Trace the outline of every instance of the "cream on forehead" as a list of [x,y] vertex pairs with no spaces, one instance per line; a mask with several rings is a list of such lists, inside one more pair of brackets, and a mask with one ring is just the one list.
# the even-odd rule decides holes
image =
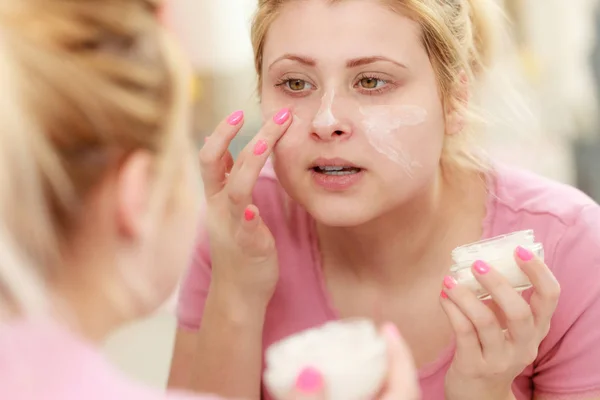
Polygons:
[[419,162],[414,161],[408,152],[402,148],[400,135],[402,127],[414,126],[424,123],[427,117],[427,111],[421,107],[410,105],[393,106],[381,105],[379,106],[369,106],[359,107],[359,111],[362,117],[362,125],[365,134],[369,142],[374,149],[394,162],[402,166],[410,177],[413,169],[420,166]]

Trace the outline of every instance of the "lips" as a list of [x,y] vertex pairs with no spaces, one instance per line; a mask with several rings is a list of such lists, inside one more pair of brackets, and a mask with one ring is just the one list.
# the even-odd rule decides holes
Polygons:
[[324,158],[319,158],[312,162],[309,168],[317,172],[325,173],[346,172],[357,172],[364,169],[358,165],[347,160],[340,158],[334,158],[330,159]]

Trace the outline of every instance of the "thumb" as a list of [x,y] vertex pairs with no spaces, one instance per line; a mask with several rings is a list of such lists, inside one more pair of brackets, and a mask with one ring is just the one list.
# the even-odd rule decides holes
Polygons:
[[322,375],[316,368],[308,367],[301,371],[297,378],[295,387],[290,395],[285,400],[326,400],[324,380]]
[[418,383],[417,373],[412,355],[408,346],[400,336],[399,332],[394,324],[388,323],[383,326],[382,331],[388,346],[389,362],[389,369],[385,391],[379,400],[414,400],[420,398],[420,391]]

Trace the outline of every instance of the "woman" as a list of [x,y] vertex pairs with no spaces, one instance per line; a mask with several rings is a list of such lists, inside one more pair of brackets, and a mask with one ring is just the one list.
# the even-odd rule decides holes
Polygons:
[[[2,145],[0,149],[0,268],[0,397],[8,399],[206,399],[210,397],[157,392],[135,385],[113,370],[101,354],[99,343],[113,330],[155,310],[173,290],[184,266],[188,264],[194,242],[200,190],[193,139],[188,126],[189,108],[185,93],[190,75],[182,58],[156,19],[157,4],[150,0],[95,1],[35,0],[0,0],[2,108]],[[384,332],[388,340],[391,358],[388,392],[381,396],[410,399],[412,369],[408,352],[404,350],[396,332],[388,327]],[[293,397],[307,393],[305,372]],[[317,394],[323,388],[311,388]]]
[[[259,5],[252,31],[262,108],[265,115],[285,106],[275,119],[290,126],[286,133],[267,131],[258,135],[234,165],[225,149],[242,124],[243,114],[237,111],[210,136],[202,152],[204,181],[208,196],[204,232],[199,241],[194,262],[184,282],[179,305],[179,326],[171,374],[171,385],[257,399],[261,396],[262,353],[269,344],[294,332],[338,318],[362,316],[395,322],[408,342],[420,371],[423,399],[592,399],[600,394],[600,376],[593,364],[600,356],[600,333],[594,327],[600,308],[600,207],[576,189],[492,162],[475,153],[468,139],[477,132],[475,95],[493,57],[492,1],[477,0],[286,1],[262,0]],[[525,248],[514,248],[514,257],[534,286],[522,296],[491,266],[480,260],[472,266],[473,275],[492,294],[493,302],[487,305],[448,275],[452,249],[466,243],[530,228],[544,245],[547,265]],[[256,165],[267,163],[259,177]],[[266,162],[272,151],[273,163]]]

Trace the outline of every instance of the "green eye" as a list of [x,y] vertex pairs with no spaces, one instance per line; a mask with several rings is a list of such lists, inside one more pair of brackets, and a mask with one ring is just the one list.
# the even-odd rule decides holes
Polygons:
[[295,80],[289,80],[287,83],[288,88],[293,91],[300,91],[305,89],[307,85],[307,82],[303,80],[297,79],[293,79]]
[[361,86],[362,87],[366,89],[373,89],[377,88],[380,81],[379,79],[366,77],[367,78],[363,78],[359,81]]

